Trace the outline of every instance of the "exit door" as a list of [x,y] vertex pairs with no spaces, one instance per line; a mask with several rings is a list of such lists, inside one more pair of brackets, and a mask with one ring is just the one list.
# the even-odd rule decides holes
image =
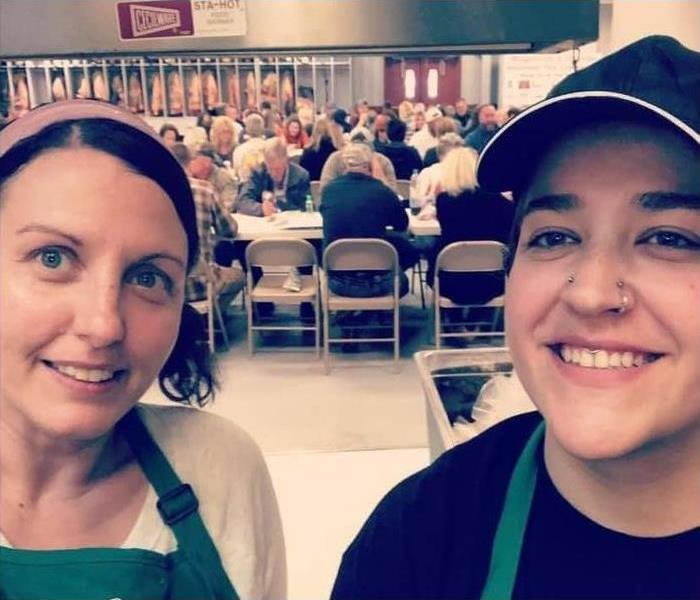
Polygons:
[[384,80],[385,84],[385,100],[396,106],[403,100],[408,100],[414,103],[421,102],[427,106],[435,104],[454,104],[459,97],[461,80],[460,61],[459,57],[444,58],[439,57],[401,59],[393,58],[385,58]]

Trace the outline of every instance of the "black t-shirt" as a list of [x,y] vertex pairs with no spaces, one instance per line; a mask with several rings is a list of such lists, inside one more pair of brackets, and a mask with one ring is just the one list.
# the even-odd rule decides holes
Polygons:
[[[402,482],[384,498],[345,553],[332,595],[333,600],[426,599],[454,599],[479,598],[486,579],[493,539],[513,467],[528,438],[541,419],[537,412],[514,417],[447,453],[429,467]],[[638,538],[604,528],[578,512],[556,490],[543,465],[540,448],[540,468],[513,597],[539,599],[700,598],[700,527],[664,538]]]

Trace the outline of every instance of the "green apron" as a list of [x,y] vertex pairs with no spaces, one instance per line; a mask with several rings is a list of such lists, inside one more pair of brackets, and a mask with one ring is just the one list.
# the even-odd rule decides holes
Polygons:
[[519,561],[536,484],[538,467],[537,452],[544,435],[545,425],[544,420],[532,433],[515,466],[506,494],[504,505],[495,535],[487,579],[481,595],[481,600],[509,600],[512,596],[517,576]]
[[117,429],[123,434],[159,498],[157,507],[163,520],[172,530],[177,542],[177,550],[166,555],[142,549],[98,548],[58,550],[25,550],[0,547],[0,598],[8,600],[123,600],[198,599],[237,600],[238,596],[224,570],[218,553],[198,512],[198,501],[191,487],[182,483],[133,408],[117,425]]

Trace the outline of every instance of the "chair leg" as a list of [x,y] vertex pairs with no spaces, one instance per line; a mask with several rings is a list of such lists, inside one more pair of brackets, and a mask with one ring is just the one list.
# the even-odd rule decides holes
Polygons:
[[433,313],[434,317],[434,327],[435,343],[436,349],[441,349],[441,319],[440,308],[437,300],[434,305],[434,309]]
[[330,348],[329,335],[329,330],[330,312],[326,303],[324,301],[323,316],[323,349],[324,369],[327,376],[330,372],[330,359],[329,352]]
[[215,352],[215,348],[214,315],[213,313],[214,309],[213,303],[210,298],[210,300],[207,312],[207,324],[208,342],[210,353],[213,355]]
[[393,314],[394,320],[393,318],[394,332],[393,330],[394,338],[394,359],[395,369],[398,373],[400,369],[399,357],[400,359],[400,337],[399,314],[399,307],[397,302],[394,307]]
[[252,305],[252,300],[249,293],[246,301],[247,313],[247,327],[248,349],[249,356],[253,357],[254,349],[254,337],[253,325],[254,313]]
[[320,332],[321,322],[322,318],[320,312],[320,306],[319,299],[317,294],[314,307],[315,311],[314,331],[315,337],[315,347],[316,357],[320,359]]
[[230,344],[227,331],[226,326],[220,306],[216,299],[214,302],[214,308],[216,315],[217,320],[221,329],[225,347],[225,350],[228,351],[230,347]]
[[418,277],[420,289],[421,303],[422,309],[426,308],[425,298],[424,283],[424,277],[422,267],[422,260],[420,257],[417,264],[418,266]]

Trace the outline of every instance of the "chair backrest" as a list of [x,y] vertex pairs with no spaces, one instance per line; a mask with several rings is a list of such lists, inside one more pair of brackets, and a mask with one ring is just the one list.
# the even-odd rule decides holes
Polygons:
[[334,241],[326,247],[323,256],[323,267],[325,271],[334,270],[376,270],[397,272],[399,268],[398,254],[394,246],[385,240],[378,238],[345,238]]
[[317,261],[315,249],[307,240],[295,238],[267,238],[255,240],[247,246],[245,255],[248,266],[288,267],[316,265]]
[[504,259],[506,248],[504,244],[496,241],[461,241],[448,244],[438,255],[435,266],[436,272],[444,271],[463,272],[490,272],[503,270]]
[[410,180],[402,179],[397,179],[396,184],[396,191],[399,196],[404,199],[409,199],[410,193]]
[[318,209],[321,201],[321,194],[320,181],[310,181],[310,193],[311,193],[315,209]]

